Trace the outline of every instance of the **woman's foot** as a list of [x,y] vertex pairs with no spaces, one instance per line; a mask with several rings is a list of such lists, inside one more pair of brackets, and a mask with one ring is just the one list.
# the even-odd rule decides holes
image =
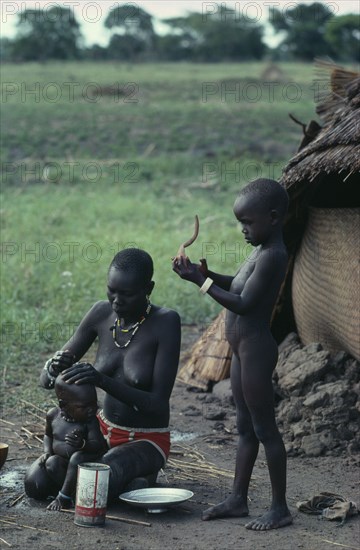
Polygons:
[[128,492],[141,489],[148,488],[149,488],[150,485],[146,477],[137,477],[139,478],[135,478],[131,481],[129,483],[124,489],[124,492]]
[[230,495],[227,499],[219,504],[212,507],[204,511],[202,515],[202,520],[206,521],[219,518],[234,517],[244,517],[248,515],[249,511],[246,503],[242,497],[234,495]]
[[253,520],[245,525],[246,528],[250,530],[256,530],[263,531],[273,529],[275,529],[289,525],[294,521],[289,510],[286,508],[284,509],[277,509],[271,510],[260,517]]

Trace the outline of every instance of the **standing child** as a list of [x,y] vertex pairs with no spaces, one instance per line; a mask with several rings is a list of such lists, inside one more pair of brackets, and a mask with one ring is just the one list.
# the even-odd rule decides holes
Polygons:
[[104,439],[100,431],[99,423],[96,417],[97,407],[97,398],[95,386],[89,384],[83,385],[69,384],[64,382],[61,374],[55,380],[55,390],[59,403],[59,407],[55,407],[48,411],[46,418],[46,428],[44,438],[44,453],[30,467],[26,474],[25,481],[25,490],[27,495],[39,499],[46,499],[51,495],[58,494],[49,505],[46,509],[59,511],[63,508],[70,508],[75,494],[78,464],[85,462],[98,460],[107,449]]
[[173,269],[182,278],[198,285],[203,294],[207,293],[227,310],[225,332],[233,352],[230,374],[233,394],[236,407],[239,438],[233,489],[231,495],[223,502],[203,512],[203,520],[227,517],[242,517],[248,515],[247,497],[249,484],[260,442],[264,445],[272,489],[272,501],[269,511],[245,525],[250,530],[265,530],[277,528],[293,523],[286,501],[286,454],[283,442],[275,421],[272,381],[272,374],[278,359],[278,347],[270,331],[270,319],[286,270],[288,258],[282,235],[282,226],[288,205],[288,195],[277,181],[260,178],[250,183],[241,191],[234,204],[234,214],[241,225],[245,241],[256,248],[234,277],[210,272],[204,259],[199,266],[187,259],[173,259]]

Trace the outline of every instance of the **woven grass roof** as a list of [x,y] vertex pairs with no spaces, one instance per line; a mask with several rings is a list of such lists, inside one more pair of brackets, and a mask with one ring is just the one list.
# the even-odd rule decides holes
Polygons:
[[344,176],[345,182],[347,176],[360,171],[360,74],[322,62],[320,66],[322,70],[330,70],[331,72],[328,78],[330,86],[322,85],[327,89],[331,90],[324,95],[320,95],[317,99],[317,112],[324,124],[315,138],[298,152],[289,162],[283,172],[281,183],[290,191],[291,187],[302,182],[312,183],[319,175],[324,173],[328,174],[335,173]]
[[[360,171],[360,76],[343,89],[344,96],[337,95],[337,109],[334,108],[331,96],[327,102],[331,113],[331,117],[322,128],[315,139],[298,152],[289,162],[284,170],[281,182],[288,188],[303,181],[312,182],[322,173],[330,174],[335,173],[346,176]],[[320,104],[322,109],[318,109],[325,119],[330,117],[325,103]]]

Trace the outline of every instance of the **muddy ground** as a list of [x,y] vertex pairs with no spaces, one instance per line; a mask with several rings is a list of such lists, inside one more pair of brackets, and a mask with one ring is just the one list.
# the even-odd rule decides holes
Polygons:
[[[2,441],[8,437],[11,442],[8,459],[0,473],[1,496],[0,515],[0,548],[66,548],[71,550],[108,548],[112,550],[158,550],[169,547],[173,550],[195,549],[220,550],[233,548],[279,550],[323,550],[360,549],[360,516],[349,518],[341,528],[337,521],[331,521],[297,512],[296,501],[305,500],[322,491],[337,492],[359,503],[359,470],[357,461],[345,451],[339,456],[288,456],[288,502],[295,521],[292,526],[269,532],[254,532],[244,529],[248,518],[218,520],[209,522],[201,522],[201,512],[211,504],[219,502],[230,492],[236,447],[235,412],[229,400],[220,403],[212,395],[190,391],[180,382],[176,382],[171,402],[172,410],[171,425],[174,443],[168,466],[158,480],[162,486],[186,488],[194,492],[192,499],[161,514],[149,514],[144,510],[120,503],[108,507],[108,514],[142,522],[150,525],[136,524],[107,520],[105,527],[85,528],[74,525],[72,514],[46,511],[46,503],[37,502],[22,496],[24,472],[33,459],[41,453],[41,442],[25,432],[24,427],[34,434],[39,428],[38,412],[25,424],[23,416],[6,418],[1,423]],[[264,454],[261,450],[254,469],[250,492],[250,518],[258,516],[268,507],[270,500],[270,487]],[[196,327],[184,327],[184,352],[197,337]]]

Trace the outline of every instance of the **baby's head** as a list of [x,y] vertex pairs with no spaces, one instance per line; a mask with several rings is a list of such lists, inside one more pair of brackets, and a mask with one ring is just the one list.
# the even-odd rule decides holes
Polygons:
[[55,390],[59,403],[59,407],[67,418],[67,419],[79,422],[87,422],[96,415],[97,409],[97,396],[95,386],[90,384],[69,384],[64,381],[61,374],[56,378],[55,385]]
[[234,214],[243,226],[243,231],[246,241],[255,246],[264,243],[272,232],[280,228],[287,212],[289,201],[288,195],[286,191],[279,183],[274,180],[262,178],[252,181],[241,190],[234,204]]

